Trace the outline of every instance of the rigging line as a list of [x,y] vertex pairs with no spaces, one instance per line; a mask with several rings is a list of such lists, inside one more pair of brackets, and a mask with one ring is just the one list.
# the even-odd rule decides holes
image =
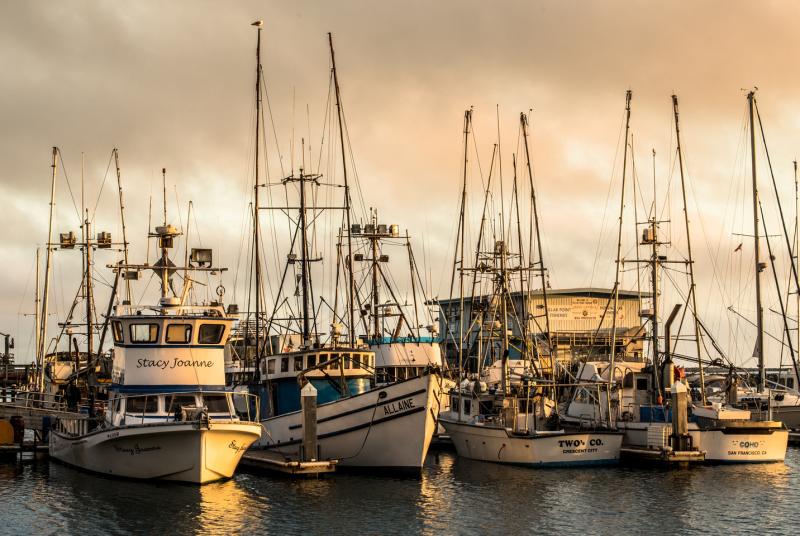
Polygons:
[[622,139],[625,119],[625,113],[623,112],[620,123],[617,142],[614,155],[611,172],[608,182],[608,189],[603,211],[603,215],[601,219],[601,225],[599,233],[588,287],[593,287],[593,283],[596,273],[596,269],[599,261],[600,253],[606,222],[606,218],[610,200],[616,172],[617,159],[619,155],[620,140]]
[[94,225],[95,218],[101,195],[109,173],[111,164],[113,160],[114,155],[114,151],[112,149],[109,159],[105,173],[98,192],[97,197],[92,212],[92,216],[89,221]]
[[754,97],[753,97],[761,135],[762,141],[770,172],[771,179],[779,211],[780,218],[787,249],[790,255],[790,260],[791,270],[795,283],[796,290],[800,293],[800,282],[794,260],[791,256],[792,248],[789,242],[789,237],[781,202],[770,156],[766,141],[764,128],[762,122],[758,105]]
[[[259,68],[259,72],[262,82],[261,86],[264,93],[264,98],[267,106],[266,106],[272,128],[275,147],[278,156],[281,175],[285,177],[285,172],[283,164],[283,158],[278,141],[278,136],[276,131],[276,127],[269,97],[268,88],[263,72],[263,68]],[[265,122],[262,120],[262,129],[265,129]],[[265,172],[268,173],[268,167],[265,166]],[[265,155],[267,155],[266,146],[265,142]],[[262,118],[263,116],[263,107],[262,109]],[[266,137],[263,138],[266,142]]]
[[61,148],[56,148],[59,157],[58,159],[60,163],[64,178],[67,185],[71,200],[75,209],[79,224],[82,225],[83,219],[78,208],[72,191],[71,184],[69,180],[65,165],[64,158],[61,152]]

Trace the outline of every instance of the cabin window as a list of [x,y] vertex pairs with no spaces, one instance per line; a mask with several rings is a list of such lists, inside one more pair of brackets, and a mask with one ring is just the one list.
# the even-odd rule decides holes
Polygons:
[[281,358],[281,372],[288,372],[289,368],[289,358],[287,357],[283,357],[285,358]]
[[145,413],[158,413],[158,396],[134,396],[126,399],[126,413],[134,415]]
[[216,395],[203,395],[204,406],[208,409],[208,413],[229,413],[229,407],[227,397],[225,394],[220,394]]
[[303,356],[296,356],[294,359],[294,371],[298,372],[303,370]]
[[192,327],[190,324],[169,324],[166,329],[166,338],[165,336],[166,343],[173,344],[186,344],[191,341]]
[[116,343],[123,343],[123,333],[122,326],[121,322],[117,321],[112,321],[112,329],[114,341]]
[[470,414],[471,410],[471,400],[467,399],[463,400],[464,409],[464,413],[468,415]]
[[623,382],[623,388],[632,388],[633,386],[633,373],[629,371],[624,377]]
[[182,394],[174,394],[166,398],[165,411],[169,414],[175,414],[180,412],[182,407],[191,406],[195,406],[196,403],[194,395]]
[[788,389],[794,389],[794,378],[786,378],[786,380],[785,384]]
[[271,375],[275,373],[276,364],[275,363],[276,359],[270,359],[268,362],[267,369],[267,373]]
[[224,324],[201,324],[199,328],[198,340],[198,344],[218,344],[221,342],[225,327]]
[[361,358],[360,354],[353,354],[352,357],[352,366],[357,369],[361,367]]
[[640,391],[644,391],[648,390],[649,385],[648,378],[644,377],[640,377],[636,379],[636,389]]
[[307,359],[308,367],[310,368],[316,366],[316,355],[309,355]]
[[132,343],[148,343],[150,344],[158,342],[159,332],[159,328],[158,324],[130,324],[130,338]]

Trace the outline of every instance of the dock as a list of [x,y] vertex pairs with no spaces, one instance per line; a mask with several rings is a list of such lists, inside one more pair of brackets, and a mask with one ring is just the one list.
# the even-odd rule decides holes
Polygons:
[[661,449],[626,447],[621,449],[621,457],[624,461],[634,463],[644,463],[662,465],[687,465],[697,463],[701,463],[705,461],[705,451],[692,450],[682,451],[677,451],[666,448]]
[[240,463],[241,467],[252,469],[257,469],[280,473],[291,476],[312,477],[334,472],[339,460],[323,460],[303,461],[287,459],[279,453],[270,450],[260,449],[251,449],[244,454]]
[[49,452],[49,448],[47,443],[28,441],[26,441],[21,444],[4,444],[0,445],[0,459],[9,460],[7,459],[20,457],[26,453],[33,453],[37,458],[47,456]]

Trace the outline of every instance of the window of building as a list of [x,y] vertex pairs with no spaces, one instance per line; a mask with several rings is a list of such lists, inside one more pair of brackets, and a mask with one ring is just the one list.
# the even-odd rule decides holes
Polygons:
[[198,344],[220,344],[225,328],[224,324],[201,324],[199,329],[198,338]]
[[150,344],[158,342],[159,330],[158,324],[137,324],[130,324],[130,337],[131,343],[137,344]]
[[186,344],[191,341],[192,327],[190,324],[169,324],[166,329],[165,339],[167,344]]
[[123,331],[121,322],[117,321],[112,321],[112,329],[114,341],[116,343],[123,343]]

